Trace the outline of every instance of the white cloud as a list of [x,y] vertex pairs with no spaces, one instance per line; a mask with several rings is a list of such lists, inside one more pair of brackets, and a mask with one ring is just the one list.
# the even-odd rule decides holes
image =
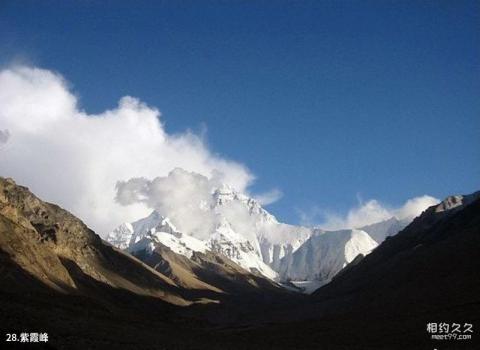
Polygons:
[[[212,187],[225,182],[240,192],[246,192],[255,177],[245,166],[212,153],[205,144],[202,134],[198,135],[188,131],[180,134],[168,134],[161,123],[160,112],[135,98],[127,96],[120,99],[118,106],[97,115],[90,115],[78,107],[76,96],[71,93],[67,83],[59,74],[46,70],[21,66],[0,70],[0,176],[12,176],[18,183],[28,186],[43,199],[57,203],[78,216],[99,233],[104,234],[121,222],[134,220],[147,215],[153,207],[175,216],[190,218],[182,221],[185,232],[205,230],[213,225],[214,219],[198,212],[198,202],[208,204]],[[390,208],[373,199],[361,204],[343,216],[325,212],[316,209],[304,216],[302,222],[310,224],[318,217],[324,217],[322,226],[328,228],[358,227],[394,216],[401,218],[412,217],[439,200],[428,196],[413,198],[399,208]],[[233,205],[223,208],[239,230],[250,231],[251,225],[248,214]],[[254,196],[263,206],[279,199],[282,194],[278,189]]]
[[7,130],[0,130],[0,145],[5,144],[6,144],[9,138],[10,138],[10,134],[9,130],[5,129]]
[[[58,74],[47,70],[18,66],[0,71],[0,140],[7,146],[0,148],[0,176],[12,176],[18,183],[28,186],[43,199],[56,203],[73,212],[99,233],[105,233],[121,222],[133,220],[148,214],[149,203],[134,201],[133,205],[125,206],[115,201],[117,181],[135,178],[153,178],[164,176],[177,167],[200,174],[206,178],[225,182],[240,191],[245,191],[254,178],[250,171],[242,164],[228,160],[212,153],[208,148],[201,137],[191,132],[171,135],[166,132],[160,120],[160,112],[132,97],[122,97],[117,107],[97,115],[90,115],[78,108],[76,96],[71,93],[65,80]],[[167,186],[186,186],[182,179],[177,177],[167,181],[179,181],[179,183],[152,183],[154,189],[165,195],[174,196],[192,195],[187,188],[182,187],[182,193],[169,192]],[[142,193],[142,181],[137,181],[137,193]],[[119,197],[120,201],[129,201],[129,197]]]
[[212,192],[217,185],[216,181],[194,172],[189,172],[177,167],[166,176],[162,177],[157,177],[152,180],[144,178],[134,178],[127,181],[121,181],[117,183],[117,190],[116,201],[122,205],[131,205],[137,203],[142,203],[149,208],[155,209],[163,215],[168,216],[180,231],[186,233],[191,234],[200,238],[207,238],[208,233],[213,229],[214,221],[211,212],[205,209],[211,207],[212,196]]
[[[304,224],[312,224],[316,222],[318,227],[329,230],[334,230],[350,228],[357,228],[368,225],[388,219],[392,217],[396,217],[401,220],[411,220],[422,213],[427,207],[440,203],[439,199],[426,195],[407,200],[401,207],[392,207],[381,203],[374,199],[362,202],[357,206],[349,210],[347,214],[343,215],[322,210],[316,207],[307,213],[300,212],[301,219]],[[321,218],[319,223],[316,219]]]
[[141,203],[148,207],[156,210],[171,219],[179,231],[192,235],[200,239],[207,239],[219,223],[220,218],[225,217],[235,230],[249,238],[255,231],[255,223],[253,218],[249,215],[248,208],[236,201],[226,202],[219,206],[215,206],[215,197],[211,194],[222,185],[222,179],[216,174],[209,178],[194,172],[189,172],[177,167],[166,176],[158,177],[151,180],[144,178],[134,178],[127,181],[121,181],[117,183],[117,191],[116,200],[123,205],[129,205],[137,203]]
[[426,195],[420,197],[416,197],[408,200],[403,206],[399,208],[394,211],[394,215],[400,219],[407,219],[411,220],[417,216],[426,209],[431,206],[438,204],[440,201],[439,199]]
[[254,196],[254,199],[260,203],[261,205],[266,206],[275,202],[282,198],[283,194],[279,189],[273,189],[269,191],[264,193],[258,194]]

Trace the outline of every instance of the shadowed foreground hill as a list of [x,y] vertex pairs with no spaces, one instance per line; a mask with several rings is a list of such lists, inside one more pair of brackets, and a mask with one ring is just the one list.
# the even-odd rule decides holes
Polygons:
[[[132,334],[152,319],[160,330],[168,321],[169,329],[175,308],[171,304],[184,305],[191,303],[181,295],[182,291],[173,281],[130,256],[105,243],[78,219],[58,206],[41,201],[24,187],[18,186],[10,179],[0,178],[0,328],[3,337],[6,333],[35,332],[48,332],[50,337],[48,348],[75,348],[79,349],[102,348],[119,343],[127,348]],[[136,318],[131,315],[143,315]]]
[[[313,293],[309,302],[293,307],[286,306],[284,310],[274,310],[269,315],[271,323],[231,333],[229,340],[231,344],[242,337],[250,339],[251,348],[341,349],[480,349],[480,338],[478,331],[480,318],[480,192],[471,195],[449,197],[439,205],[431,207],[397,235],[388,239],[363,259],[359,257],[337,275],[332,282]],[[474,330],[471,340],[433,340],[427,330],[427,323],[473,323]]]
[[[231,330],[227,342],[232,345],[244,338],[249,340],[250,348],[261,349],[461,349],[480,349],[480,337],[478,333],[480,316],[480,192],[471,195],[449,197],[439,205],[431,207],[396,236],[389,238],[366,257],[356,259],[327,285],[313,293],[309,301],[292,307],[287,304],[283,310],[273,310],[263,318],[263,324],[245,329]],[[433,340],[427,330],[427,323],[473,323],[474,330],[471,340]]]
[[[358,259],[335,277],[332,282],[312,294],[313,304],[298,317],[309,317],[320,320],[332,319],[332,326],[337,322],[337,329],[332,333],[338,333],[339,341],[354,347],[364,343],[390,348],[395,343],[399,348],[478,349],[480,337],[475,329],[472,341],[431,341],[426,329],[428,323],[470,323],[480,327],[480,192],[471,195],[449,197],[438,205],[429,208],[402,231],[395,236],[388,239],[363,259]],[[307,328],[315,327],[310,324]]]
[[429,208],[401,232],[395,236],[388,239],[360,262],[343,270],[330,284],[312,294],[315,299],[323,301],[344,298],[350,302],[336,306],[344,308],[359,307],[365,308],[374,306],[380,308],[393,306],[397,308],[403,306],[410,308],[414,306],[416,311],[451,308],[480,307],[480,192],[467,196],[450,197],[438,205]]
[[[196,264],[182,260],[180,256],[168,250],[157,249],[154,254],[142,256],[156,269],[150,267],[131,255],[111,246],[102,240],[79,219],[56,205],[41,201],[26,188],[15,184],[14,180],[0,178],[0,330],[4,333],[18,333],[28,331],[45,331],[50,333],[50,346],[68,349],[103,348],[111,346],[118,348],[158,348],[159,344],[166,348],[174,348],[178,342],[190,345],[196,343],[194,334],[204,332],[203,328],[209,326],[206,318],[232,322],[246,312],[247,306],[261,305],[265,307],[278,298],[283,299],[290,295],[273,283],[250,273],[222,257],[202,255]],[[226,312],[226,305],[213,305],[209,308],[201,304],[219,300],[232,305]],[[157,270],[163,270],[169,277]]]
[[10,292],[20,289],[30,289],[30,283],[19,283],[19,269],[22,275],[29,275],[38,282],[33,284],[47,287],[61,293],[92,296],[108,299],[108,295],[101,295],[101,284],[110,289],[119,289],[145,296],[154,297],[175,304],[184,305],[189,303],[180,295],[181,291],[172,280],[148,267],[136,259],[105,243],[81,221],[58,206],[41,201],[24,187],[18,186],[11,180],[0,179],[0,249],[3,269],[1,289]]

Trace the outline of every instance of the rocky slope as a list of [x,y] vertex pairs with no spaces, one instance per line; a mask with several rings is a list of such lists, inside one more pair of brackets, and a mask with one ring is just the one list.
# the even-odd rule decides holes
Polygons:
[[187,305],[196,302],[206,302],[224,300],[226,294],[263,293],[267,290],[274,292],[282,292],[279,286],[261,276],[247,271],[228,259],[213,253],[201,242],[192,237],[182,237],[168,221],[154,214],[147,219],[126,227],[125,233],[129,235],[133,227],[141,231],[155,222],[156,231],[134,236],[130,251],[146,262],[145,264],[133,256],[110,245],[103,240],[78,219],[58,206],[41,201],[24,187],[16,185],[13,180],[0,178],[0,248],[2,265],[8,272],[3,276],[10,276],[25,273],[46,286],[62,293],[71,294],[81,294],[96,298],[103,298],[101,288],[111,288],[160,299],[169,303]]
[[0,249],[3,265],[13,269],[1,275],[12,277],[21,270],[45,285],[63,293],[94,294],[98,291],[92,286],[98,284],[160,299],[177,304],[186,304],[190,303],[183,298],[177,285],[169,278],[155,271],[131,256],[107,244],[81,221],[66,211],[55,205],[41,201],[26,188],[15,184],[14,180],[0,178]]
[[442,203],[431,207],[395,236],[388,238],[368,255],[362,258],[357,258],[325,285],[312,294],[308,303],[271,312],[269,326],[256,328],[252,327],[235,334],[237,340],[244,338],[251,339],[250,346],[260,348],[294,348],[309,349],[318,346],[330,349],[455,349],[470,350],[477,349],[480,342],[474,329],[470,340],[435,340],[427,330],[428,323],[465,324],[477,325],[480,321],[480,281],[479,277],[480,263],[477,255],[480,250],[480,192],[472,195],[447,197]]
[[[475,349],[475,340],[458,342],[436,342],[429,339],[425,329],[427,322],[469,322],[475,325],[480,321],[480,294],[478,252],[480,248],[480,201],[477,196],[450,197],[439,205],[431,208],[396,236],[389,238],[363,259],[357,257],[328,284],[310,296],[293,293],[279,293],[276,284],[247,271],[222,255],[212,252],[200,242],[187,240],[164,219],[160,220],[158,229],[132,243],[133,252],[153,268],[103,242],[78,219],[55,205],[42,202],[25,188],[17,185],[11,180],[0,179],[0,330],[4,332],[47,331],[50,339],[45,348],[66,349],[253,349],[309,349],[319,347],[333,349],[421,349],[441,348]],[[343,249],[345,261],[355,253],[344,247],[365,234],[360,231],[347,230],[334,237],[346,242]],[[325,239],[329,232],[317,232],[305,243]]]
[[[226,301],[235,301],[235,297],[243,298],[246,294],[284,293],[283,289],[275,283],[259,274],[254,274],[249,272],[222,255],[214,253],[208,250],[204,252],[194,251],[188,256],[176,253],[169,247],[157,241],[152,250],[146,249],[134,249],[132,254],[156,270],[169,277],[178,285],[184,288],[198,291],[194,294],[203,300]],[[147,244],[151,245],[153,241],[149,240]],[[144,244],[141,240],[138,248]]]

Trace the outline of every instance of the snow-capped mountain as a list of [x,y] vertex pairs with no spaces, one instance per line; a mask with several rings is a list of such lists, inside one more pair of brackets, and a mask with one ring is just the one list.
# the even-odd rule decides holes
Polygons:
[[[175,252],[188,257],[194,251],[201,251],[208,250],[217,254],[221,254],[249,271],[259,273],[271,279],[276,279],[279,275],[274,271],[279,267],[281,258],[289,257],[312,233],[311,229],[279,223],[274,216],[267,212],[256,200],[235,191],[231,187],[224,185],[212,191],[212,199],[208,205],[202,204],[200,209],[214,213],[216,224],[208,235],[196,232],[187,233],[179,232],[169,218],[163,217],[160,212],[154,211],[147,217],[132,223],[123,223],[107,235],[106,240],[117,247],[133,252],[143,249],[153,250],[155,243],[160,243],[171,248]],[[233,213],[242,217],[232,219]]]
[[[223,255],[247,270],[255,273],[259,273],[271,279],[276,279],[277,273],[263,261],[260,251],[259,242],[255,239],[248,239],[232,229],[231,225],[223,215],[217,215],[218,223],[208,239],[201,240],[193,236],[178,231],[171,221],[154,210],[149,216],[132,223],[123,223],[107,235],[106,240],[115,246],[133,253],[142,250],[153,251],[157,242],[169,247],[175,253],[189,257],[196,251],[201,252],[209,251]],[[213,193],[214,203],[208,210],[218,211],[219,207],[233,201],[238,202],[245,206],[251,216],[261,222],[278,224],[273,216],[267,212],[254,200],[243,195],[238,194],[225,186]]]
[[249,229],[253,229],[254,234],[249,238],[257,255],[260,256],[263,262],[277,272],[280,265],[280,260],[291,255],[297,249],[309,238],[312,233],[312,229],[304,227],[285,224],[278,222],[276,218],[262,207],[257,201],[245,195],[237,193],[230,187],[225,185],[213,192],[214,200],[213,210],[220,212],[222,207],[231,204],[240,203],[246,207],[249,214],[248,221],[250,221]]
[[386,238],[399,232],[408,222],[401,221],[394,217],[388,220],[354,230],[328,231],[281,223],[254,199],[237,192],[229,186],[223,185],[212,191],[211,196],[207,201],[203,201],[198,205],[208,219],[214,221],[208,232],[181,232],[174,225],[181,226],[182,222],[174,222],[155,210],[147,217],[132,223],[123,223],[107,235],[107,241],[116,246],[134,253],[141,250],[153,251],[158,243],[169,247],[173,252],[190,258],[194,252],[209,252],[224,256],[248,271],[261,274],[270,279],[280,281],[315,281],[326,283],[347,264],[351,262],[358,254],[366,255]]
[[259,273],[271,279],[275,279],[277,277],[277,273],[269,266],[263,262],[258,250],[258,246],[255,246],[255,240],[252,244],[251,240],[246,239],[233,230],[227,220],[223,219],[222,220],[206,243],[210,250],[216,253],[222,254],[241,266],[252,272]]
[[367,232],[371,238],[372,238],[379,244],[383,242],[387,237],[395,235],[409,224],[410,220],[400,220],[395,217],[391,217],[391,218],[380,222],[358,228],[360,230]]
[[365,231],[357,230],[340,230],[342,231],[318,232],[314,233],[306,242],[293,253],[291,259],[282,259],[279,271],[282,280],[290,279],[300,281],[308,281],[315,280],[326,283],[344,267],[353,260],[360,254],[366,255],[378,245]]
[[287,260],[291,259],[292,255],[312,234],[313,230],[309,228],[298,226],[289,225],[281,223],[275,223],[277,224],[263,225],[259,228],[257,235],[263,260],[267,264],[272,267],[276,271],[278,271],[280,267],[280,263],[282,259]]
[[237,192],[231,187],[224,184],[214,191],[212,195],[213,197],[213,203],[210,208],[217,211],[223,206],[233,203],[240,203],[247,209],[250,216],[255,218],[256,223],[266,223],[273,224],[278,223],[277,219],[273,215],[269,213],[264,209],[261,206],[256,200],[245,195]]
[[127,250],[146,236],[152,233],[159,232],[165,232],[171,234],[175,233],[177,231],[175,227],[168,218],[166,218],[161,215],[157,211],[153,211],[150,215],[132,223],[123,223],[107,235],[106,240],[118,248]]
[[177,232],[173,233],[169,233],[164,231],[158,231],[152,230],[152,231],[144,235],[137,241],[131,245],[128,249],[129,252],[134,253],[145,249],[147,252],[151,252],[156,248],[157,242],[167,247],[176,254],[182,255],[188,258],[191,258],[194,252],[199,252],[204,253],[209,250],[208,246],[202,241],[195,238],[194,237]]

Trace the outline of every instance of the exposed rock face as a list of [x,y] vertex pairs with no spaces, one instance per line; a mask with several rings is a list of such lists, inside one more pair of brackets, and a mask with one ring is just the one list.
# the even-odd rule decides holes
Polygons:
[[204,291],[196,293],[199,297],[211,300],[221,300],[230,299],[235,295],[240,296],[247,293],[252,294],[269,292],[280,293],[284,292],[280,286],[269,280],[264,278],[259,272],[255,273],[247,271],[224,256],[210,251],[201,252],[195,251],[188,257],[184,255],[176,253],[162,243],[156,242],[152,251],[146,249],[140,250],[136,250],[133,254],[150,266],[173,280],[179,286],[193,290]]
[[61,292],[87,294],[94,293],[87,280],[98,282],[107,286],[123,289],[137,294],[153,296],[172,303],[183,304],[189,303],[182,296],[176,284],[170,279],[155,271],[136,259],[105,243],[79,219],[56,205],[41,201],[26,188],[15,184],[14,180],[0,178],[0,249],[3,261],[10,266],[14,264],[44,284]]
[[[105,242],[76,217],[55,205],[43,202],[22,186],[17,186],[13,180],[0,178],[0,257],[3,266],[16,266],[47,286],[63,293],[72,294],[82,294],[98,297],[98,288],[91,288],[94,283],[142,295],[154,297],[175,304],[186,305],[196,301],[207,302],[222,299],[224,294],[264,293],[266,289],[275,292],[281,292],[281,288],[254,271],[247,271],[228,259],[208,250],[204,243],[191,237],[183,237],[168,220],[153,213],[149,219],[135,223],[135,228],[145,233],[141,235],[133,235],[133,227],[125,226],[125,234],[131,236],[132,244],[129,250],[147,263],[145,264],[131,255],[116,248]],[[147,229],[154,223],[153,231]]]
[[[77,218],[57,206],[42,202],[25,188],[0,177],[0,316],[0,327],[18,332],[41,327],[50,333],[49,347],[64,349],[114,348],[119,349],[246,349],[308,349],[320,345],[330,349],[395,349],[430,348],[439,343],[432,343],[425,330],[427,322],[468,322],[475,325],[480,313],[478,269],[478,252],[480,248],[480,200],[463,195],[461,205],[431,207],[399,234],[390,238],[363,258],[358,255],[328,284],[310,296],[281,292],[274,283],[243,269],[229,259],[204,248],[200,242],[187,240],[174,230],[168,234],[168,226],[155,224],[156,229],[134,243],[135,253],[151,267],[103,242]],[[347,261],[355,255],[364,233],[348,230],[335,236],[339,240]],[[334,238],[328,239],[328,233],[319,231],[302,245],[311,247],[306,255],[323,250],[328,242],[335,245]],[[474,339],[459,348],[475,348]],[[315,249],[314,239],[327,240]]]
[[439,204],[435,208],[435,212],[438,213],[448,212],[452,213],[453,208],[454,209],[458,210],[471,203],[480,197],[480,191],[469,195],[456,195],[450,196],[446,198]]

